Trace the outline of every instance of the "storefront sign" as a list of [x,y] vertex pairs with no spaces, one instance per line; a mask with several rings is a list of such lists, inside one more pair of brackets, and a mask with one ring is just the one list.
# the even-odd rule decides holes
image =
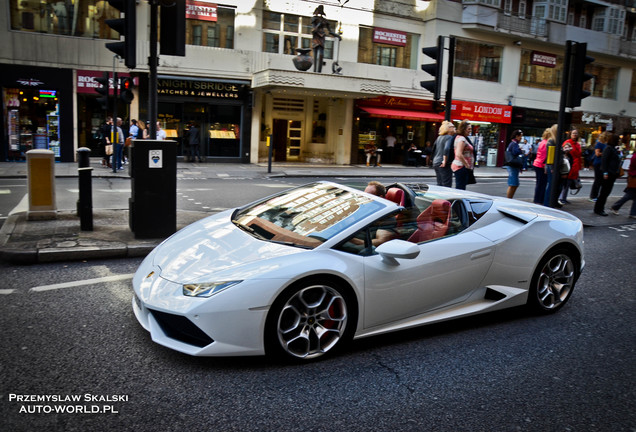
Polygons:
[[506,124],[510,124],[512,119],[512,106],[460,101],[452,101],[451,116],[454,119],[497,123]]
[[613,119],[611,118],[606,118],[601,115],[602,114],[587,113],[583,113],[581,118],[581,122],[587,124],[592,124],[594,123],[599,124],[603,124],[607,125],[613,123]]
[[41,85],[44,84],[44,83],[36,79],[30,78],[26,79],[22,78],[17,80],[17,83],[22,84],[20,85],[27,86],[36,87]]
[[179,96],[202,97],[234,99],[238,99],[242,97],[241,92],[245,86],[238,84],[213,81],[187,80],[160,78],[158,81],[158,95]]
[[361,100],[358,101],[357,105],[361,107],[365,106],[372,107],[379,107],[411,110],[432,111],[432,101],[430,100],[405,98],[389,96],[379,96],[374,98]]
[[217,4],[209,3],[202,1],[188,0],[186,3],[186,19],[190,19],[208,21],[217,22]]
[[373,43],[381,43],[399,46],[406,46],[407,40],[407,34],[399,31],[380,28],[374,28],[373,37]]
[[[90,94],[96,94],[95,89],[102,86],[93,78],[102,77],[104,72],[100,71],[77,70],[77,93]],[[114,88],[114,82],[111,72],[109,82],[111,93]],[[127,73],[118,73],[118,78],[129,78],[132,76]],[[137,77],[133,77],[133,81],[136,86],[139,85]]]
[[533,51],[531,55],[531,64],[534,65],[542,66],[551,68],[555,68],[557,63],[557,56],[553,54],[536,51]]

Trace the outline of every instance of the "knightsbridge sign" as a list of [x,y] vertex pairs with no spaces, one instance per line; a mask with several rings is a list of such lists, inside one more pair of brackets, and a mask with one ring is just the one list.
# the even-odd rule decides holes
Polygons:
[[186,80],[166,78],[158,78],[158,95],[177,96],[200,97],[212,98],[235,99],[241,99],[244,95],[246,85],[216,81]]

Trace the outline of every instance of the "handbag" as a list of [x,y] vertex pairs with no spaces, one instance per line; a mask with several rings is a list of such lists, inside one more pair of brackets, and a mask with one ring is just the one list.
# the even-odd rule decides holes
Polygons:
[[468,177],[467,184],[477,184],[476,179],[474,175],[474,171],[473,169],[469,169],[468,172]]
[[572,179],[568,180],[568,184],[570,189],[570,194],[575,195],[579,192],[582,187],[582,184],[579,178],[576,179]]
[[636,176],[628,176],[627,183],[627,188],[636,188]]
[[127,139],[126,137],[125,143],[125,147],[129,147],[132,143],[133,138],[132,137],[128,137]]
[[505,161],[504,165],[506,165],[515,168],[521,168],[522,166],[522,162],[520,156],[522,155],[520,155],[516,157],[513,155],[511,151],[506,150],[505,153]]
[[113,146],[112,144],[109,144],[105,145],[105,153],[108,157],[109,156],[113,154]]

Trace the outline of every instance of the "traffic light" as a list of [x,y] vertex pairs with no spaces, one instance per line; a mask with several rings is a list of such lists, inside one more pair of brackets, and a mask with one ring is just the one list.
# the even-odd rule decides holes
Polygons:
[[97,100],[100,104],[103,110],[107,110],[109,102],[109,72],[104,72],[102,77],[93,78],[94,80],[100,84],[100,87],[95,88],[95,91],[103,96],[97,98]]
[[127,77],[121,79],[120,90],[120,98],[124,103],[129,104],[133,101],[134,97],[133,91],[134,85],[133,78]]
[[185,56],[186,20],[186,0],[174,0],[172,3],[166,2],[161,3],[160,10],[160,54],[178,56]]
[[422,48],[422,53],[436,61],[433,63],[425,64],[421,65],[422,70],[435,78],[429,81],[421,81],[419,85],[434,94],[434,100],[439,100],[441,96],[442,77],[443,67],[443,60],[444,40],[443,36],[438,36],[438,46]]
[[107,43],[106,47],[123,59],[126,66],[131,69],[136,68],[136,0],[108,0],[108,3],[113,7],[124,13],[124,18],[105,20],[105,23],[124,37],[123,41]]
[[593,62],[594,58],[587,56],[587,44],[575,42],[572,46],[568,76],[568,88],[567,93],[566,106],[572,108],[577,107],[581,105],[581,100],[591,95],[591,93],[583,89],[585,82],[593,78],[594,76],[585,72],[585,66]]

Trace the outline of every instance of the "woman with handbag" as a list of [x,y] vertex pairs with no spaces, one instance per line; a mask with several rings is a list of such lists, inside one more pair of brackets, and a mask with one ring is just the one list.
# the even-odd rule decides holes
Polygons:
[[610,207],[610,211],[615,215],[619,215],[619,211],[620,207],[628,201],[632,199],[632,203],[629,218],[636,219],[636,158],[635,154],[632,154],[631,159],[627,173],[628,175],[627,182],[627,186],[624,190],[624,196],[615,203]]
[[507,198],[512,199],[519,185],[519,175],[522,168],[522,152],[519,146],[523,133],[521,130],[515,130],[512,134],[512,140],[508,145],[506,150],[508,162],[507,161],[506,168],[508,171],[508,181]]

